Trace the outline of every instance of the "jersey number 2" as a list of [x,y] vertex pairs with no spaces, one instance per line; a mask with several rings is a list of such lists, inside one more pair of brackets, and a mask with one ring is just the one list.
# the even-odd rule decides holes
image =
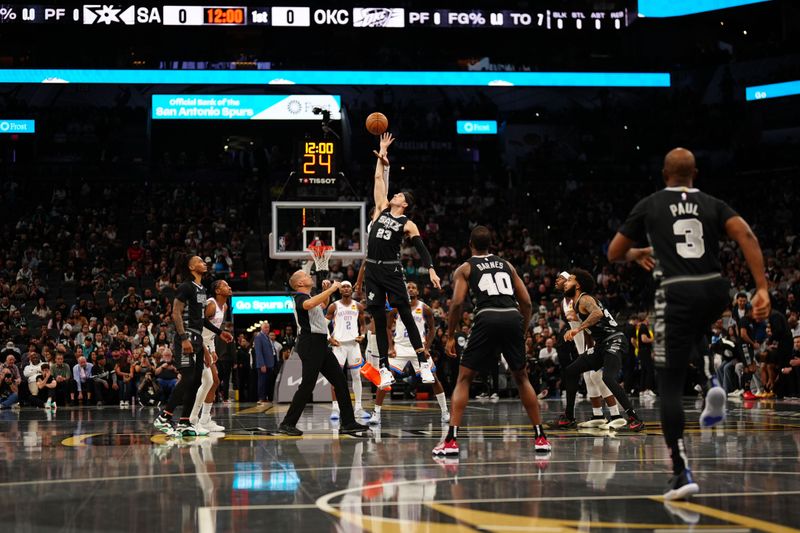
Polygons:
[[491,296],[494,296],[502,294],[507,295],[513,295],[513,288],[510,275],[505,272],[498,272],[493,275],[490,273],[483,274],[480,279],[478,285],[479,289]]
[[673,231],[675,235],[681,236],[685,237],[685,242],[680,242],[676,244],[677,253],[683,258],[688,259],[694,259],[701,258],[705,252],[704,236],[702,223],[697,219],[694,218],[690,219],[685,219],[677,220],[673,225]]

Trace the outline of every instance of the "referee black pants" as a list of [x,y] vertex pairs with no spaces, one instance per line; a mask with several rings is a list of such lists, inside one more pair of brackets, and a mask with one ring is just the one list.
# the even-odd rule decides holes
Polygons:
[[333,387],[340,410],[342,426],[346,426],[355,422],[353,408],[344,374],[341,369],[335,356],[328,347],[327,336],[323,334],[307,333],[299,336],[297,340],[296,349],[302,363],[302,378],[300,386],[294,395],[282,425],[296,426],[307,403],[311,401],[319,374],[323,375]]

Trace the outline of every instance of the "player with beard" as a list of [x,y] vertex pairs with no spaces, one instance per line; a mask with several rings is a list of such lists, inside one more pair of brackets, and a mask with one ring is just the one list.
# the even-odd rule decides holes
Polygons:
[[[623,332],[611,314],[590,293],[596,288],[593,276],[585,270],[575,269],[564,285],[564,296],[573,300],[572,307],[580,321],[579,325],[567,331],[564,336],[565,341],[569,342],[582,332],[588,330],[595,342],[594,352],[578,358],[565,369],[567,403],[565,412],[558,421],[558,427],[569,427],[575,423],[574,410],[579,378],[581,374],[589,370],[603,370],[602,380],[628,414],[626,423],[632,430],[637,431],[643,428],[643,423],[638,417],[625,392],[616,380],[625,354],[628,349],[629,343]],[[612,418],[608,425],[620,419],[619,415]]]
[[[603,429],[616,429],[627,424],[626,420],[620,416],[618,404],[612,393],[603,381],[603,370],[589,370],[584,372],[583,376],[592,407],[593,415],[589,420],[576,424],[581,428],[592,428],[599,427]],[[585,330],[574,337],[573,341],[579,356],[586,354],[591,355],[594,351],[593,340]],[[572,306],[573,300],[565,296],[562,300],[562,310],[564,318],[572,329],[579,327],[580,322]],[[569,280],[570,274],[562,271],[556,279],[555,286],[557,290],[563,292],[565,283]],[[613,419],[608,421],[603,414],[602,404],[604,400]],[[574,422],[564,418],[566,425],[563,429],[574,427]]]
[[[189,419],[196,395],[201,383],[205,348],[202,337],[202,331],[206,322],[204,314],[207,298],[206,290],[202,283],[203,276],[207,271],[207,265],[199,256],[191,256],[183,266],[187,269],[185,280],[178,288],[173,305],[172,317],[176,331],[174,352],[178,357],[178,364],[180,379],[171,394],[164,409],[154,422],[156,428],[172,436],[188,437],[209,434],[206,430],[192,426]],[[178,426],[173,428],[172,421],[173,414],[179,402],[184,402]]]

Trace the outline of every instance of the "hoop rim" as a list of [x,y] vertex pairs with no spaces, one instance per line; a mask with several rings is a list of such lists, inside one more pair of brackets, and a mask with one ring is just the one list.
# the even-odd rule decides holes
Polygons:
[[312,254],[316,258],[320,258],[324,257],[327,253],[332,254],[334,250],[333,246],[323,244],[317,245],[312,244],[307,247],[307,251]]

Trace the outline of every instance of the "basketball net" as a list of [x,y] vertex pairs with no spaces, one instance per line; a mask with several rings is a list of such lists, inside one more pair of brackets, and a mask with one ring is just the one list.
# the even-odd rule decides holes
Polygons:
[[326,245],[316,238],[308,247],[308,251],[312,258],[317,272],[324,271],[329,271],[329,262],[334,250],[332,246]]

